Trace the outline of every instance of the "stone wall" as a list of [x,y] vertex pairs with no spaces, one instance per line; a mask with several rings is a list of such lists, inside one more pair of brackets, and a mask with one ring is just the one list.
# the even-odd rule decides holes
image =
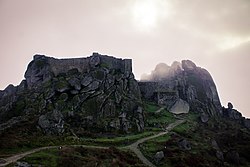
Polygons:
[[102,55],[97,53],[93,53],[90,57],[82,58],[59,59],[42,55],[35,55],[33,60],[28,66],[25,76],[29,88],[36,86],[44,82],[49,80],[53,77],[63,73],[67,73],[69,71],[73,69],[77,69],[80,73],[90,72],[89,71],[92,66],[101,66],[108,69],[113,70],[119,71],[123,73],[128,73],[128,74],[132,73],[132,60],[130,59],[121,59],[105,55]]
[[66,59],[60,59],[50,58],[48,59],[48,63],[49,65],[51,70],[55,76],[56,76],[61,73],[65,73],[72,69],[76,69],[80,72],[87,72],[87,71],[89,68],[89,60],[88,58],[84,58]]

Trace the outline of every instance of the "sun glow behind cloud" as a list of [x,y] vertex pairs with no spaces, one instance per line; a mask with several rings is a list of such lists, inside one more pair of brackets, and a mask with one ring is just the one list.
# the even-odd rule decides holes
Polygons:
[[157,27],[158,24],[160,20],[165,18],[168,15],[169,11],[169,7],[166,2],[168,1],[158,0],[137,0],[132,6],[132,16],[134,24],[139,30],[144,31],[148,31],[152,29],[153,28]]

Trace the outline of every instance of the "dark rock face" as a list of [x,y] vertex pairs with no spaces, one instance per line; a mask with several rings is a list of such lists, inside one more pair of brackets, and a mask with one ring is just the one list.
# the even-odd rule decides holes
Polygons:
[[191,146],[189,142],[185,139],[182,139],[178,141],[178,145],[180,149],[185,150],[191,150]]
[[224,156],[222,151],[217,150],[216,152],[216,156],[219,160],[223,162],[224,160]]
[[216,151],[215,155],[217,158],[218,159],[223,162],[224,160],[224,155],[220,148],[219,147],[216,141],[214,140],[212,140],[212,148]]
[[234,150],[230,150],[226,153],[226,157],[225,158],[227,162],[237,165],[239,165],[240,161],[240,157],[238,152]]
[[208,114],[205,113],[201,113],[200,118],[203,123],[205,123],[209,121],[209,117]]
[[[0,125],[14,117],[28,115],[36,118],[38,127],[43,130],[46,134],[61,134],[68,130],[68,126],[73,129],[82,128],[86,130],[108,132],[120,130],[125,132],[132,131],[142,131],[144,128],[144,114],[143,112],[140,92],[138,84],[132,72],[132,61],[127,59],[124,60],[95,53],[91,57],[72,59],[57,59],[40,55],[35,55],[33,60],[28,66],[25,76],[26,80],[22,81],[20,85],[16,87],[12,85],[8,86],[5,90],[0,92]],[[6,124],[4,127],[8,127]]]
[[228,108],[224,108],[223,106],[222,112],[223,110],[223,115],[232,119],[238,120],[242,118],[242,114],[238,111],[235,109],[233,109],[233,107],[232,103],[229,102],[228,104]]
[[233,104],[230,102],[228,102],[228,108],[229,110],[233,109]]
[[244,119],[244,123],[243,121],[245,128],[246,126],[249,130],[250,128],[250,119]]
[[61,112],[56,110],[53,111],[40,116],[38,121],[38,125],[48,134],[62,134],[64,131],[64,125],[63,116]]
[[163,65],[164,64],[157,65],[156,69],[148,76],[144,76],[144,79],[139,83],[141,90],[142,97],[148,100],[152,100],[158,102],[158,104],[165,105],[170,109],[175,102],[179,99],[187,102],[190,106],[190,110],[194,111],[205,112],[210,115],[213,116],[221,114],[221,105],[215,84],[210,74],[206,70],[196,66],[192,61],[188,60],[183,60],[182,63],[174,62],[171,66]]
[[222,107],[223,118],[224,117],[225,117],[235,121],[239,123],[249,129],[250,129],[250,119],[243,117],[241,113],[235,109],[233,108],[233,104],[230,102],[228,102],[228,108]]

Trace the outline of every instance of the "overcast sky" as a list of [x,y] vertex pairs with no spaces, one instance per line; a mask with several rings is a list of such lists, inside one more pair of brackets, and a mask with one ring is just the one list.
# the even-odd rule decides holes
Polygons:
[[244,116],[250,117],[250,88],[250,8],[250,0],[135,0],[0,0],[0,89],[4,89],[10,83],[18,85],[24,77],[24,73],[34,54],[43,54],[59,58],[72,57],[84,57],[96,52],[123,58],[133,58],[133,70],[138,80],[143,73],[150,73],[158,63],[163,62],[170,65],[174,60],[190,59],[198,65],[207,69],[212,75],[217,87],[223,106],[230,100],[235,108],[242,112]]

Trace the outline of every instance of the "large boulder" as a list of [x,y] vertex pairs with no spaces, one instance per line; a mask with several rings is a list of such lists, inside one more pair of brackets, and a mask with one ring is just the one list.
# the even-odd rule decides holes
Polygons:
[[201,121],[201,122],[206,123],[207,123],[209,119],[209,115],[205,113],[201,113],[200,117]]
[[70,78],[68,82],[72,88],[73,87],[75,90],[79,90],[77,91],[81,90],[81,83],[79,79],[75,77],[71,78]]
[[93,78],[90,76],[86,76],[86,78],[85,76],[81,82],[82,85],[86,87],[87,86],[93,81]]
[[156,162],[159,163],[164,157],[164,152],[162,151],[160,151],[156,153],[154,157]]
[[43,131],[48,134],[62,134],[64,131],[64,123],[63,116],[60,111],[55,110],[50,113],[48,113],[39,117],[38,124]]
[[187,71],[191,70],[195,70],[197,66],[195,65],[196,64],[189,60],[182,60],[182,68]]
[[188,103],[185,101],[181,99],[178,99],[170,109],[169,111],[172,113],[177,114],[185,114],[189,112],[189,108],[190,108]]
[[191,150],[191,146],[190,142],[185,139],[181,139],[178,141],[178,145],[180,149],[185,150]]

